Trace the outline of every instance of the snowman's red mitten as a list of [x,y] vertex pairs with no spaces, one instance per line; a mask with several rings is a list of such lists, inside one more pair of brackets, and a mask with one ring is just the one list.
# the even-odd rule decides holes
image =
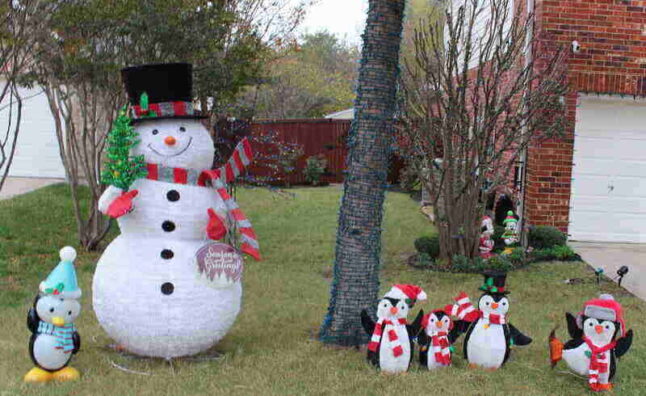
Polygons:
[[210,207],[207,212],[209,217],[209,221],[206,228],[207,235],[210,239],[214,240],[218,240],[222,239],[226,235],[227,229],[226,225],[218,214]]
[[138,194],[138,190],[130,190],[132,191],[125,192],[121,195],[114,199],[107,209],[106,214],[112,218],[118,218],[126,214],[131,212],[133,209],[133,200]]

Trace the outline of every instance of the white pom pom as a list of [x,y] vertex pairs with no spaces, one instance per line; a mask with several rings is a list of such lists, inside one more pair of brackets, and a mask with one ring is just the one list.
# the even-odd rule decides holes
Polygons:
[[62,261],[68,261],[72,262],[76,259],[77,254],[76,250],[72,247],[70,246],[66,246],[60,250],[59,254]]
[[601,294],[599,297],[599,299],[604,300],[610,300],[614,301],[614,297],[610,294]]

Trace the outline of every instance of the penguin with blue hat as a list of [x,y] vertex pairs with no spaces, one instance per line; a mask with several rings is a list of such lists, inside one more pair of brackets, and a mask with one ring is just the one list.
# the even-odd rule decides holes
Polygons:
[[76,257],[76,251],[71,247],[67,246],[60,250],[60,262],[44,281],[39,285],[39,292],[28,314],[27,323],[29,329],[32,333],[29,346],[30,356],[35,365],[24,377],[24,382],[37,383],[48,382],[52,380],[61,381],[77,380],[80,376],[78,371],[68,365],[73,354],[77,353],[80,348],[80,337],[73,323],[80,313],[81,307],[79,300],[81,296],[81,290],[78,285],[75,268],[73,263]]

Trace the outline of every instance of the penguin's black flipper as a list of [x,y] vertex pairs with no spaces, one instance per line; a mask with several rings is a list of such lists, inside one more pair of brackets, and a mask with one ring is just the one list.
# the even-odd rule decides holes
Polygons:
[[618,339],[616,343],[616,346],[614,350],[616,357],[619,358],[623,356],[630,348],[632,344],[633,337],[633,333],[632,329],[627,332],[625,336]]
[[72,339],[74,347],[74,348],[72,351],[73,354],[76,354],[80,349],[81,345],[81,341],[80,334],[76,331],[74,331],[72,335]]
[[458,320],[454,322],[454,327],[451,331],[452,334],[454,332],[458,334],[455,337],[456,340],[458,338],[460,334],[465,333],[467,332],[472,323],[467,321],[462,320]]
[[565,314],[567,323],[568,331],[572,339],[577,339],[582,337],[583,333],[582,329],[580,329],[574,316],[568,312],[568,313]]
[[424,311],[420,310],[417,316],[411,325],[407,325],[407,330],[410,337],[412,338],[416,336],[420,333],[421,327],[421,323],[424,315]]
[[454,325],[454,327],[450,330],[448,335],[447,336],[449,343],[451,344],[455,343],[461,334],[456,325]]
[[509,324],[510,334],[512,339],[514,343],[514,345],[523,346],[529,345],[533,340],[532,339],[532,338],[527,336],[522,333],[516,328],[513,325]]
[[365,309],[361,311],[361,319],[362,325],[368,335],[372,335],[374,331],[375,325],[375,323],[372,319],[368,313]]
[[27,326],[29,330],[33,333],[36,333],[39,323],[40,319],[35,309],[33,307],[29,309],[29,310],[27,318]]

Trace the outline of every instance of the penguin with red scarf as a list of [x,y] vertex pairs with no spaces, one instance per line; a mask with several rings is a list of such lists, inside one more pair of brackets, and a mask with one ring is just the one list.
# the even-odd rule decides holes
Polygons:
[[480,288],[483,292],[479,300],[477,310],[472,304],[467,294],[463,292],[454,298],[456,304],[444,308],[459,319],[455,324],[458,332],[466,332],[463,349],[465,358],[472,368],[479,367],[492,370],[502,367],[509,358],[512,346],[526,346],[532,342],[532,338],[525,335],[510,323],[507,318],[509,307],[508,292],[505,287],[506,273],[497,271],[488,271],[484,273],[485,283]]
[[428,368],[430,370],[450,366],[451,362],[453,349],[452,345],[459,335],[450,316],[443,310],[439,309],[433,311],[429,314],[424,315],[422,319],[422,330],[419,335],[417,341],[420,347],[419,357],[421,366]]
[[413,324],[408,324],[407,315],[417,301],[423,301],[427,299],[426,293],[419,286],[404,284],[399,284],[392,287],[379,302],[377,310],[377,322],[375,323],[366,310],[362,310],[361,315],[362,324],[366,332],[372,337],[368,345],[367,360],[373,365],[385,373],[394,374],[407,371],[413,358],[413,340],[420,331],[423,311],[419,312]]
[[590,389],[597,392],[611,390],[612,386],[611,380],[615,376],[617,368],[617,359],[623,356],[629,349],[632,343],[633,335],[632,329],[626,332],[622,306],[610,294],[603,294],[598,298],[590,300],[585,303],[582,311],[576,317],[566,312],[566,319],[571,339],[564,344],[555,337],[555,329],[551,333],[549,339],[551,365],[552,369],[560,360],[564,360],[571,371],[588,378]]

